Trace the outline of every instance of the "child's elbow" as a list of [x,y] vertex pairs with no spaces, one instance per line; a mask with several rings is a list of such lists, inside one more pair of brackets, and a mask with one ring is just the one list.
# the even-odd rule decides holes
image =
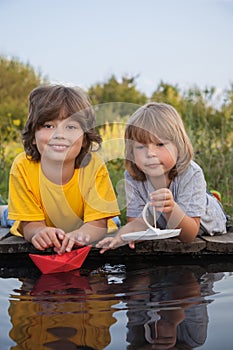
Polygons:
[[192,243],[195,239],[197,237],[198,231],[199,230],[192,232],[188,231],[190,232],[182,232],[181,230],[181,232],[178,238],[179,238],[181,242],[186,243]]

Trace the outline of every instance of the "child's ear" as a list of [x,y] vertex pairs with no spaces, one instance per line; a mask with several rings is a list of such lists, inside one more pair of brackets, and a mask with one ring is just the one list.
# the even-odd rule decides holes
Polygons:
[[33,145],[36,145],[36,142],[35,137],[32,142]]

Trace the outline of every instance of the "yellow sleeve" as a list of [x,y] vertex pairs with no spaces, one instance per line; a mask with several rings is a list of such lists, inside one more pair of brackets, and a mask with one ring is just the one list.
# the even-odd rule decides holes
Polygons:
[[120,214],[116,197],[109,175],[108,171],[104,163],[101,163],[94,158],[92,164],[90,164],[80,172],[80,176],[79,183],[80,187],[84,200],[84,222],[88,222],[104,218],[111,218]]
[[9,212],[8,216],[10,220],[31,221],[37,221],[44,220],[44,215],[39,193],[38,172],[38,164],[31,162],[22,154],[17,157],[13,163],[10,173],[9,184],[9,198],[8,202]]

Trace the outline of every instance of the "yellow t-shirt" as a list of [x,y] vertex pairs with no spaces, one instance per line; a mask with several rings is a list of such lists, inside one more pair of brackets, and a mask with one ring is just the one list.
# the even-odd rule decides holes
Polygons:
[[67,233],[80,227],[83,223],[104,218],[111,218],[119,214],[119,211],[116,198],[108,172],[106,167],[102,160],[97,153],[92,153],[91,159],[89,163],[86,167],[75,169],[72,179],[64,185],[57,185],[46,178],[42,170],[39,162],[34,162],[27,158],[24,152],[15,157],[10,173],[9,190],[9,211],[8,218],[16,221],[11,229],[11,233],[18,235],[20,234],[20,221],[38,221],[45,220],[46,225],[61,228]]

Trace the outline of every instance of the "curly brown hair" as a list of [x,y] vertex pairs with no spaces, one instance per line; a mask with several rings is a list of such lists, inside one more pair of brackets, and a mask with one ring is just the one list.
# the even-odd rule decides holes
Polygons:
[[62,85],[41,85],[34,89],[29,96],[29,111],[28,118],[22,133],[22,138],[26,155],[32,160],[38,162],[42,158],[35,144],[35,132],[43,126],[45,122],[51,121],[57,119],[66,119],[71,117],[78,121],[84,133],[84,139],[81,151],[75,161],[75,168],[84,167],[89,163],[91,156],[90,152],[98,150],[101,146],[102,140],[100,136],[95,129],[95,123],[96,121],[95,114],[88,97],[81,88],[73,87],[69,87]]

